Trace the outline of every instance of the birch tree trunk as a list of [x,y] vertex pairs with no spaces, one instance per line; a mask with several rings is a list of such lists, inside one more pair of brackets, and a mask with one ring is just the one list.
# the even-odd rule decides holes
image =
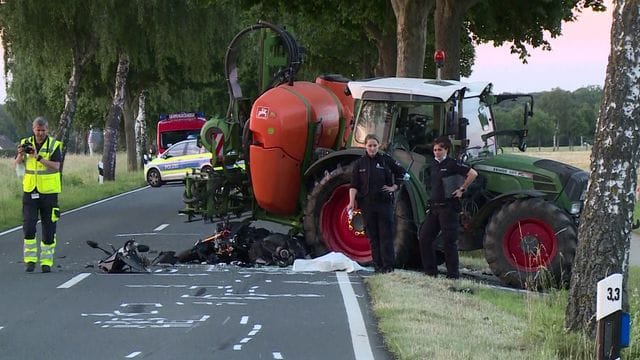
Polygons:
[[595,332],[596,283],[614,272],[623,274],[623,308],[628,309],[628,298],[626,289],[629,257],[630,237],[635,201],[634,191],[637,179],[637,171],[640,161],[640,69],[640,4],[637,0],[627,1],[614,1],[613,22],[611,36],[611,49],[591,160],[591,175],[583,213],[580,220],[578,248],[573,271],[565,320],[567,330],[581,331],[593,337]]
[[124,109],[123,113],[126,150],[127,158],[127,172],[133,172],[137,170],[138,160],[136,154],[135,120],[134,109],[136,97],[127,92],[125,95]]
[[146,151],[147,145],[146,113],[145,104],[146,97],[144,91],[141,91],[138,97],[138,112],[135,124],[136,151],[136,157],[141,165],[142,167],[144,156]]
[[435,3],[435,0],[391,0],[397,24],[396,32],[397,40],[397,55],[396,76],[403,77],[414,77],[421,78],[423,75],[425,56],[427,28],[428,18]]
[[79,83],[83,68],[93,54],[93,47],[89,46],[85,51],[80,46],[76,46],[72,51],[73,56],[71,72],[65,93],[65,105],[60,117],[58,127],[56,133],[56,138],[63,143],[60,165],[60,173],[63,169],[66,151],[74,116],[76,111]]
[[104,144],[102,160],[104,168],[104,181],[115,181],[116,156],[116,152],[118,136],[118,129],[123,112],[124,101],[126,82],[129,66],[129,60],[127,54],[120,52],[116,74],[115,87],[112,103],[109,110],[105,124],[104,140]]

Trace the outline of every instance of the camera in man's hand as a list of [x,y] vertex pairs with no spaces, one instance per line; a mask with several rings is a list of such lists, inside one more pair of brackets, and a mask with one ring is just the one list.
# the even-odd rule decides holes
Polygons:
[[28,154],[32,154],[35,152],[35,148],[33,146],[30,142],[26,142],[22,144],[21,145],[22,151]]

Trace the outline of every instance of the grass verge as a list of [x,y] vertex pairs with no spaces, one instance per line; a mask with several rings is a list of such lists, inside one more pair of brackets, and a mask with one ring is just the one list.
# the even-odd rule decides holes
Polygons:
[[[98,178],[97,163],[101,160],[100,156],[91,156],[67,154],[63,171],[62,182],[62,193],[59,197],[59,205],[63,212],[91,202],[144,186],[145,182],[141,170],[134,172],[127,172],[126,153],[118,153],[116,165],[116,181],[109,181],[99,185]],[[0,189],[0,231],[21,224],[22,220],[21,210],[22,206],[22,181],[16,175],[13,165],[13,159],[7,158],[0,158],[0,181],[3,185]]]
[[[595,359],[595,344],[592,340],[564,332],[564,314],[567,303],[567,291],[556,291],[545,294],[504,290],[466,280],[433,279],[416,272],[398,271],[388,274],[370,276],[366,281],[371,297],[373,311],[378,319],[379,330],[383,335],[385,344],[397,360],[430,359],[467,359],[584,360]],[[632,319],[631,346],[623,351],[623,359],[640,359],[640,329],[638,313],[640,309],[640,268],[631,266],[628,281],[628,290]]]

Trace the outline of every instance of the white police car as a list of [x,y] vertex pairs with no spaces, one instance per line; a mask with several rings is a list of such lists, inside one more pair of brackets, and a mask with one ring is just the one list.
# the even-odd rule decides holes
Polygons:
[[183,181],[187,173],[190,173],[194,169],[198,169],[201,171],[212,172],[213,168],[211,164],[212,154],[203,147],[198,147],[195,140],[184,140],[173,145],[169,148],[157,158],[145,164],[144,169],[145,178],[148,184],[153,187],[158,187],[166,182],[173,181]]

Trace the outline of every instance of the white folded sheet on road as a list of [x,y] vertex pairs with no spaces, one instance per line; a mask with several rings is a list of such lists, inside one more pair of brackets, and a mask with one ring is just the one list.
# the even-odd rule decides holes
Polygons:
[[350,259],[342,253],[336,252],[331,252],[327,254],[313,259],[296,259],[293,264],[292,271],[305,272],[312,271],[327,272],[344,270],[345,271],[350,272],[362,270],[371,271],[368,269],[363,267],[356,262]]

